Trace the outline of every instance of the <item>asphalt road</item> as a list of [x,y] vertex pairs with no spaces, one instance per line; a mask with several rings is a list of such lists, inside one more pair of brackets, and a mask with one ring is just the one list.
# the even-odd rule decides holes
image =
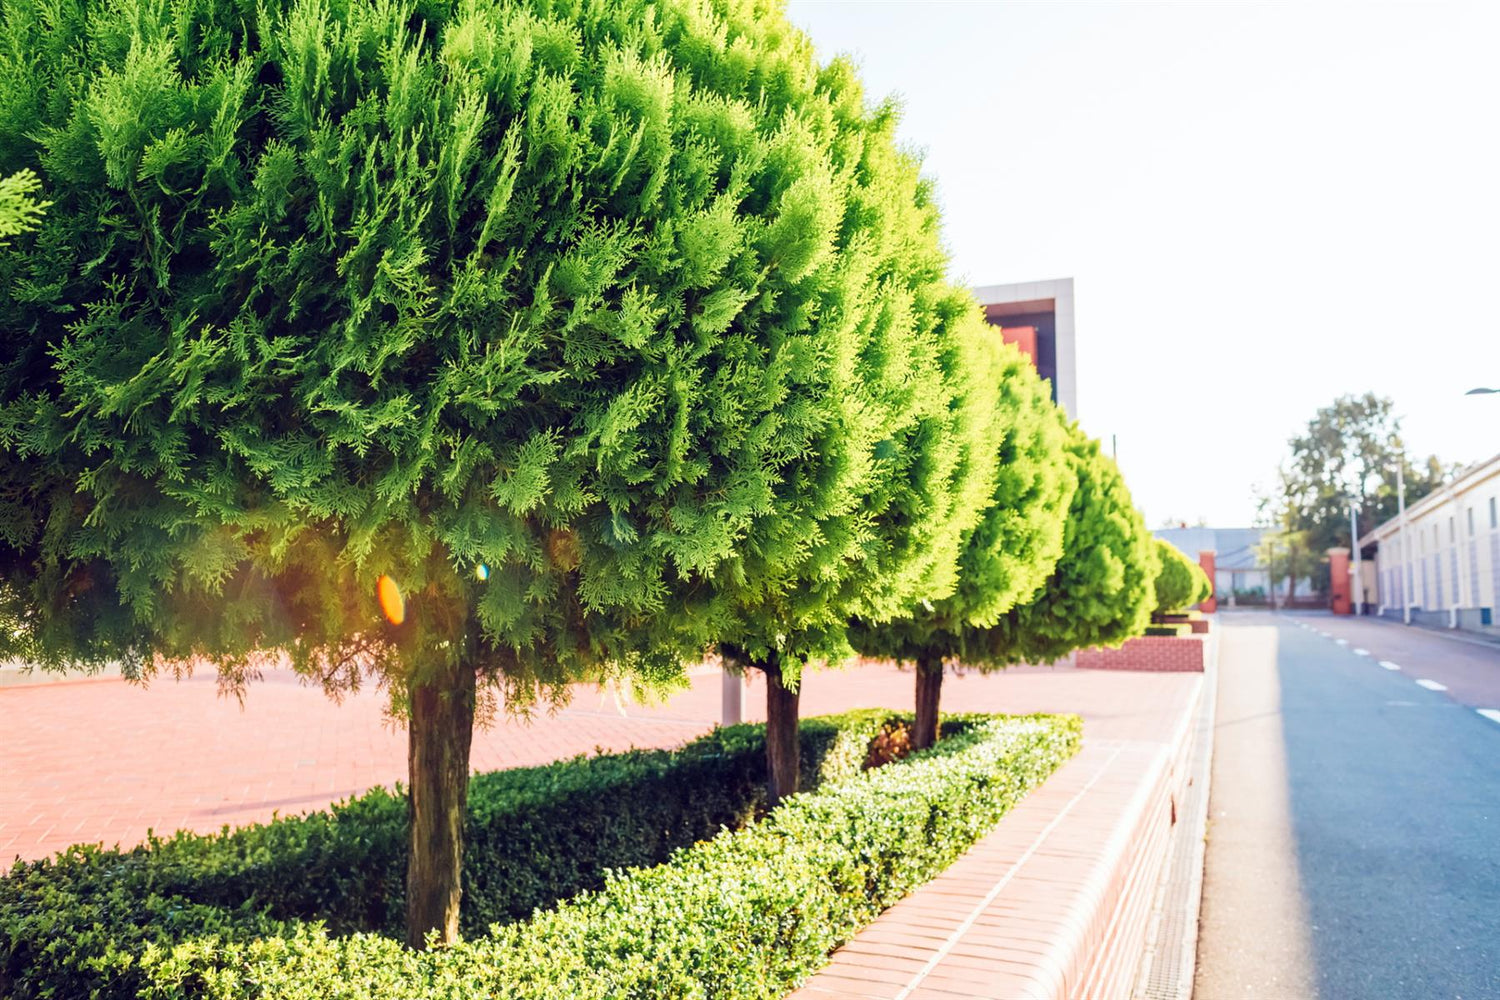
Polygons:
[[1214,767],[1195,996],[1199,1000],[1241,998],[1500,999],[1500,725],[1475,709],[1500,709],[1500,648],[1465,643],[1401,626],[1309,615],[1240,614],[1221,614],[1221,650]]

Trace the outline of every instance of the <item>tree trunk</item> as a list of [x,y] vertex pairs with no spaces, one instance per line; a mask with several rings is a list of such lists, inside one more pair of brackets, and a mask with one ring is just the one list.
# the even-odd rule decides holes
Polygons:
[[766,740],[768,775],[768,805],[774,807],[784,798],[797,793],[800,766],[799,721],[800,683],[797,691],[786,688],[778,659],[774,656],[761,666],[767,678],[767,717]]
[[447,665],[410,686],[409,761],[409,804],[410,832],[407,883],[407,945],[422,948],[428,931],[436,930],[439,944],[453,943],[458,938],[463,840],[475,706],[475,674],[471,665],[460,662]]
[[928,657],[918,657],[916,675],[915,725],[911,737],[912,750],[920,750],[933,746],[939,735],[939,707],[943,673],[943,663],[940,658]]

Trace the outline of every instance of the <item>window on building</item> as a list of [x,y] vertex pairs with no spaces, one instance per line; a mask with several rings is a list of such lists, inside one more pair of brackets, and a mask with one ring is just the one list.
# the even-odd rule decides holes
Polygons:
[[1448,520],[1450,543],[1454,543],[1456,540],[1456,531],[1455,518],[1451,515]]
[[1472,537],[1475,531],[1474,518],[1474,512],[1472,507],[1466,508],[1467,528],[1468,535]]
[[1493,529],[1500,526],[1500,522],[1497,522],[1497,498],[1492,496],[1489,500],[1489,515],[1490,527]]

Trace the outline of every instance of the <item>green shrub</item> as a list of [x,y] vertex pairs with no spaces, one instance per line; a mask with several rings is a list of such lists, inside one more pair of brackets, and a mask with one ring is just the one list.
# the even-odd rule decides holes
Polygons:
[[914,602],[903,616],[887,623],[854,622],[849,633],[854,646],[863,655],[916,663],[916,701],[915,746],[928,747],[935,740],[944,664],[968,652],[963,665],[986,670],[1003,668],[1012,661],[976,655],[987,650],[968,635],[989,628],[1000,615],[1031,600],[1052,574],[1063,551],[1064,523],[1077,482],[1067,458],[1070,435],[1065,413],[1052,402],[1047,383],[1039,377],[1029,358],[1010,345],[997,346],[994,377],[986,380],[996,388],[995,419],[992,428],[994,480],[990,503],[976,527],[964,536],[957,589],[947,598]]
[[1147,626],[1144,631],[1145,636],[1179,636],[1191,634],[1191,626],[1185,624],[1169,623],[1160,623]]
[[1158,573],[1158,557],[1151,537],[1115,462],[1101,453],[1099,443],[1087,437],[1076,424],[1072,425],[1068,459],[1076,480],[1064,529],[1062,556],[1044,586],[1029,602],[1012,608],[987,629],[967,631],[960,657],[965,662],[1050,662],[1080,648],[1119,645],[1129,638],[1143,634],[1154,602],[1152,583]]
[[[420,833],[464,812],[465,776],[476,684],[499,689],[509,707],[603,676],[660,688],[712,640],[791,663],[839,657],[849,615],[878,620],[953,589],[960,534],[977,519],[985,492],[982,436],[991,393],[976,394],[967,358],[990,333],[971,292],[949,279],[933,186],[898,142],[896,107],[866,96],[851,60],[822,61],[777,2],[674,0],[7,0],[0,8],[0,174],[28,178],[1,188],[0,343],[0,656],[56,668],[120,661],[128,677],[196,663],[243,682],[261,655],[277,655],[334,691],[358,681],[357,662],[379,672],[435,768],[416,770],[420,867],[409,929],[457,932],[458,839]],[[374,597],[380,577],[407,597],[389,620]],[[30,220],[30,169],[51,206]]]
[[1162,567],[1155,580],[1156,607],[1159,612],[1171,612],[1190,607],[1206,599],[1212,593],[1212,585],[1202,567],[1170,543],[1158,538],[1154,543]]
[[[42,862],[18,863],[0,884],[0,997],[131,996],[139,984],[138,955],[149,945],[169,946],[190,937],[212,935],[231,941],[292,932],[288,921],[320,919],[333,935],[362,931],[400,935],[404,910],[407,810],[404,795],[376,789],[320,812],[210,836],[182,832],[124,852],[80,845]],[[464,931],[477,936],[492,923],[509,923],[584,890],[601,888],[606,869],[660,864],[675,850],[742,826],[764,806],[764,726],[744,725],[715,730],[678,750],[634,751],[477,775],[472,780],[464,873]],[[865,710],[807,720],[802,727],[802,780],[808,788],[856,775],[894,716],[887,710]]]
[[1081,726],[1077,717],[1031,717],[948,723],[950,736],[925,752],[788,800],[764,821],[678,852],[668,864],[611,874],[604,889],[450,948],[417,953],[388,938],[369,935],[334,936],[314,925],[250,941],[227,941],[211,936],[150,952],[145,959],[150,985],[141,995],[162,1000],[192,997],[315,1000],[468,998],[590,1000],[767,1000],[785,995],[875,915],[950,864],[1078,747]]

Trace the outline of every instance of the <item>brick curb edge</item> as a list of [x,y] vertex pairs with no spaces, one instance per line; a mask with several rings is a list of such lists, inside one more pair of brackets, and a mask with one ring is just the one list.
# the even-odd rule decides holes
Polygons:
[[[1212,729],[1203,725],[1206,712],[1211,717],[1214,700],[1211,677],[1217,677],[1218,628],[1205,637],[1202,661],[1206,668],[1204,682],[1165,749],[1165,764],[1122,816],[1119,828],[1130,830],[1129,849],[1116,858],[1110,881],[1115,897],[1107,916],[1106,931],[1083,958],[1084,975],[1051,995],[1057,999],[1098,1000],[1129,997],[1139,1000],[1185,1000],[1191,996],[1197,933],[1197,897],[1202,885],[1202,833],[1207,816],[1207,795],[1207,777],[1198,778],[1203,753],[1211,751]],[[1188,845],[1186,891],[1174,886],[1173,857],[1182,857],[1180,845]],[[1166,987],[1166,993],[1141,992],[1155,982]],[[1193,841],[1199,854],[1195,870],[1191,864]],[[1194,812],[1202,811],[1195,830]]]
[[1206,654],[1205,681],[1196,715],[1187,786],[1179,814],[1182,820],[1175,829],[1162,868],[1132,1000],[1191,1000],[1194,988],[1211,784],[1220,631],[1215,627]]

